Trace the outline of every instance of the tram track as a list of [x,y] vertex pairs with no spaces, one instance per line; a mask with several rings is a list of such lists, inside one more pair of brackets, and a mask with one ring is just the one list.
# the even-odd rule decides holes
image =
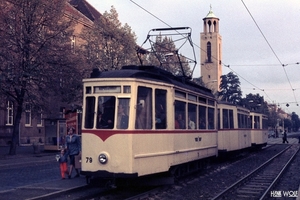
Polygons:
[[267,197],[272,189],[293,160],[295,156],[299,151],[299,146],[288,145],[288,147],[280,152],[274,156],[257,168],[241,179],[236,182],[213,198],[213,200],[224,199],[263,199]]
[[[120,187],[112,189],[107,188],[104,180],[96,182],[96,186],[88,186],[76,188],[66,191],[54,191],[45,196],[41,196],[31,199],[91,199],[95,200],[116,199],[141,199],[145,200],[150,199],[200,199],[199,198],[211,199],[234,183],[242,177],[246,177],[250,173],[255,171],[253,169],[263,165],[268,160],[274,158],[278,164],[280,160],[288,160],[288,158],[292,156],[286,156],[281,149],[289,149],[285,151],[290,151],[294,147],[287,145],[272,145],[267,147],[263,151],[253,152],[249,155],[240,156],[224,161],[214,163],[210,163],[207,169],[203,171],[179,180],[175,184],[149,188],[142,188],[141,185],[131,187],[131,186]],[[262,184],[263,181],[267,180],[268,176],[264,176],[260,175],[260,180],[257,179],[257,182],[250,184],[246,190],[251,189],[260,190],[262,187],[258,184]],[[276,188],[270,189],[274,191],[296,190],[290,186],[288,189]],[[224,199],[239,199],[243,197],[231,196],[226,194]],[[264,167],[269,170],[274,167],[271,171],[275,174],[275,167],[267,165]],[[285,159],[276,156],[281,153]],[[264,187],[263,192],[270,194]],[[298,146],[297,148],[294,152],[298,151]],[[215,191],[214,193],[210,193],[210,191]],[[252,199],[260,199],[258,198],[249,198]],[[231,168],[235,169],[232,172]],[[227,177],[231,175],[232,178]],[[293,162],[297,160],[296,158]]]
[[[154,199],[167,198],[167,199],[171,196],[177,195],[175,194],[177,193],[171,194],[174,192],[170,191],[170,187],[176,187],[174,188],[181,187],[181,186],[176,186],[177,184],[173,186],[163,186],[142,190],[137,191],[137,190],[134,191],[130,189],[120,189],[108,191],[105,193],[99,193],[92,198],[85,198],[88,199],[127,199],[125,200],[142,199],[146,200],[149,199]],[[214,168],[218,166],[222,168],[226,168],[230,165],[237,162],[237,166],[240,161],[241,163],[241,158],[236,158],[238,159],[234,159],[230,162],[220,163],[215,166],[211,166],[210,169],[203,171],[204,174],[210,171]],[[184,185],[186,186],[193,182],[197,181],[197,176],[191,175],[179,181],[179,185]],[[276,150],[279,146],[276,147],[272,145],[269,146],[265,148],[275,148],[274,150],[270,150],[275,152],[278,150]],[[273,156],[269,156],[271,157],[275,157],[274,154]],[[245,159],[249,156],[247,156],[243,159]],[[249,157],[254,156],[253,154]],[[164,195],[168,194],[167,197]],[[219,171],[218,169],[216,172]],[[177,199],[179,198],[174,198]]]

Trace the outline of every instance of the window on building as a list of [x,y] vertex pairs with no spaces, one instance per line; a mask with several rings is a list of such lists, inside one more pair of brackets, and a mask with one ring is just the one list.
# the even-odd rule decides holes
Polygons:
[[208,63],[212,62],[211,55],[211,44],[209,41],[207,44],[207,62],[210,62]]
[[30,104],[26,103],[28,104],[25,104],[25,126],[31,126],[31,108]]
[[8,101],[7,104],[7,120],[6,125],[13,125],[13,103],[12,101]]
[[74,34],[71,39],[71,49],[73,53],[75,52],[76,38],[76,37]]
[[37,117],[37,126],[41,126],[39,127],[43,126],[43,121],[42,117],[43,117],[41,108],[38,112]]

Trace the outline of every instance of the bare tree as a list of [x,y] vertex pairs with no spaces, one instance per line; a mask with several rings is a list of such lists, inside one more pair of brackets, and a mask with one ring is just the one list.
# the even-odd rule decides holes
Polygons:
[[0,93],[6,100],[14,102],[14,108],[16,108],[16,113],[14,117],[14,126],[9,154],[15,155],[19,134],[19,126],[25,104],[29,103],[33,108],[45,111],[45,112],[59,106],[59,102],[63,100],[68,101],[74,100],[74,95],[73,91],[79,87],[80,75],[76,63],[79,64],[78,57],[71,52],[70,38],[73,32],[73,24],[71,19],[65,16],[65,6],[67,5],[65,0],[8,0],[0,2],[0,34],[1,38],[0,43],[0,79],[1,77]]

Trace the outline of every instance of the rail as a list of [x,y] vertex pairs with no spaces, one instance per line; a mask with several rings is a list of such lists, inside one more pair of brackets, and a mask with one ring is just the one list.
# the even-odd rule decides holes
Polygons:
[[[262,171],[267,168],[266,167],[271,165],[272,161],[273,161],[287,151],[293,145],[289,145],[289,146],[277,154],[261,165],[257,168],[252,171],[247,175],[238,181],[236,182],[226,189],[213,198],[213,200],[221,199],[226,195],[230,193],[234,193],[239,190],[241,195],[243,190],[240,188],[245,187],[246,183],[250,184],[251,180],[258,181],[260,181],[262,176]],[[267,189],[264,189],[260,186],[259,188],[255,188],[249,187],[245,189],[244,189],[246,194],[247,192],[253,199],[253,195],[257,195],[256,196],[255,198],[260,199],[264,199],[271,190],[275,184],[279,179],[283,173],[287,168],[292,161],[299,150],[299,147],[296,152],[292,155],[288,161],[283,161],[286,163],[282,166],[280,166],[281,168],[278,174],[276,171],[276,177],[273,176],[268,174],[268,180],[264,180],[264,184],[268,184],[268,185]],[[256,190],[264,190],[263,194],[261,194],[262,192]],[[268,170],[273,168],[269,167]],[[247,196],[247,194],[244,195]],[[256,180],[254,179],[257,178]]]

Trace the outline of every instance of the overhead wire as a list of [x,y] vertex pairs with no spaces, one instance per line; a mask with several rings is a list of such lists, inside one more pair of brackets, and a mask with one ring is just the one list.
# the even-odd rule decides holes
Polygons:
[[296,96],[294,90],[294,89],[289,78],[285,69],[285,66],[287,66],[287,63],[286,65],[282,63],[278,56],[274,50],[264,34],[256,21],[250,11],[246,5],[243,0],[241,0],[241,1],[251,17],[255,24],[258,29],[267,43],[273,53],[283,68],[285,74],[292,91],[295,101],[297,102]]
[[[130,1],[143,10],[149,14],[157,19],[164,24],[171,28],[173,27],[167,23],[159,18],[159,17],[156,16],[149,11],[144,8],[132,0],[130,0]],[[262,91],[263,91],[263,90],[256,86],[246,79],[241,77],[240,75],[241,78],[255,87]],[[206,50],[202,49],[201,47],[194,43],[193,42],[194,46],[198,47],[201,51],[202,51],[206,53]],[[221,64],[229,68],[229,65],[224,64],[221,60]],[[216,59],[213,55],[212,57],[213,59],[217,61],[218,61],[217,58]],[[236,72],[235,72],[230,68],[233,72],[237,74]]]
[[[284,65],[279,58],[270,44],[260,28],[253,17],[251,13],[243,1],[244,0],[241,0],[250,15],[255,23],[257,27],[263,36],[267,43],[271,49],[273,53],[283,68],[289,64]],[[265,90],[260,88],[256,86],[252,83],[240,75],[231,68],[230,69],[230,65],[226,65],[222,60],[221,63],[221,64],[229,68],[232,72],[236,74],[240,77],[245,81],[264,93],[268,98],[272,101],[270,97],[268,95]],[[170,28],[174,28],[173,27],[155,15],[146,9],[139,5],[139,4],[132,0],[130,0],[131,2],[149,14],[161,22],[166,25]],[[295,95],[294,90],[292,86],[290,81],[288,77],[285,68],[284,71],[290,86],[292,89],[295,100],[298,106],[298,102]],[[206,53],[206,50],[203,49],[198,45],[193,42],[194,46],[198,47],[200,50]],[[212,56],[213,59],[216,60],[218,59]],[[295,64],[299,64],[299,62],[295,62],[297,63],[292,63]],[[254,65],[257,66],[262,66],[260,65]],[[264,65],[267,66],[272,66],[270,65]],[[238,65],[234,65],[232,66],[236,66]],[[240,65],[238,66],[243,66],[241,65]],[[249,64],[248,66],[250,66]]]
[[264,93],[267,97],[268,98],[272,101],[272,100],[265,91],[264,89],[260,88],[253,84],[251,82],[244,78],[232,69],[231,69],[229,65],[226,67],[230,68],[230,70],[236,74],[241,78],[256,88],[261,91],[264,92]]

